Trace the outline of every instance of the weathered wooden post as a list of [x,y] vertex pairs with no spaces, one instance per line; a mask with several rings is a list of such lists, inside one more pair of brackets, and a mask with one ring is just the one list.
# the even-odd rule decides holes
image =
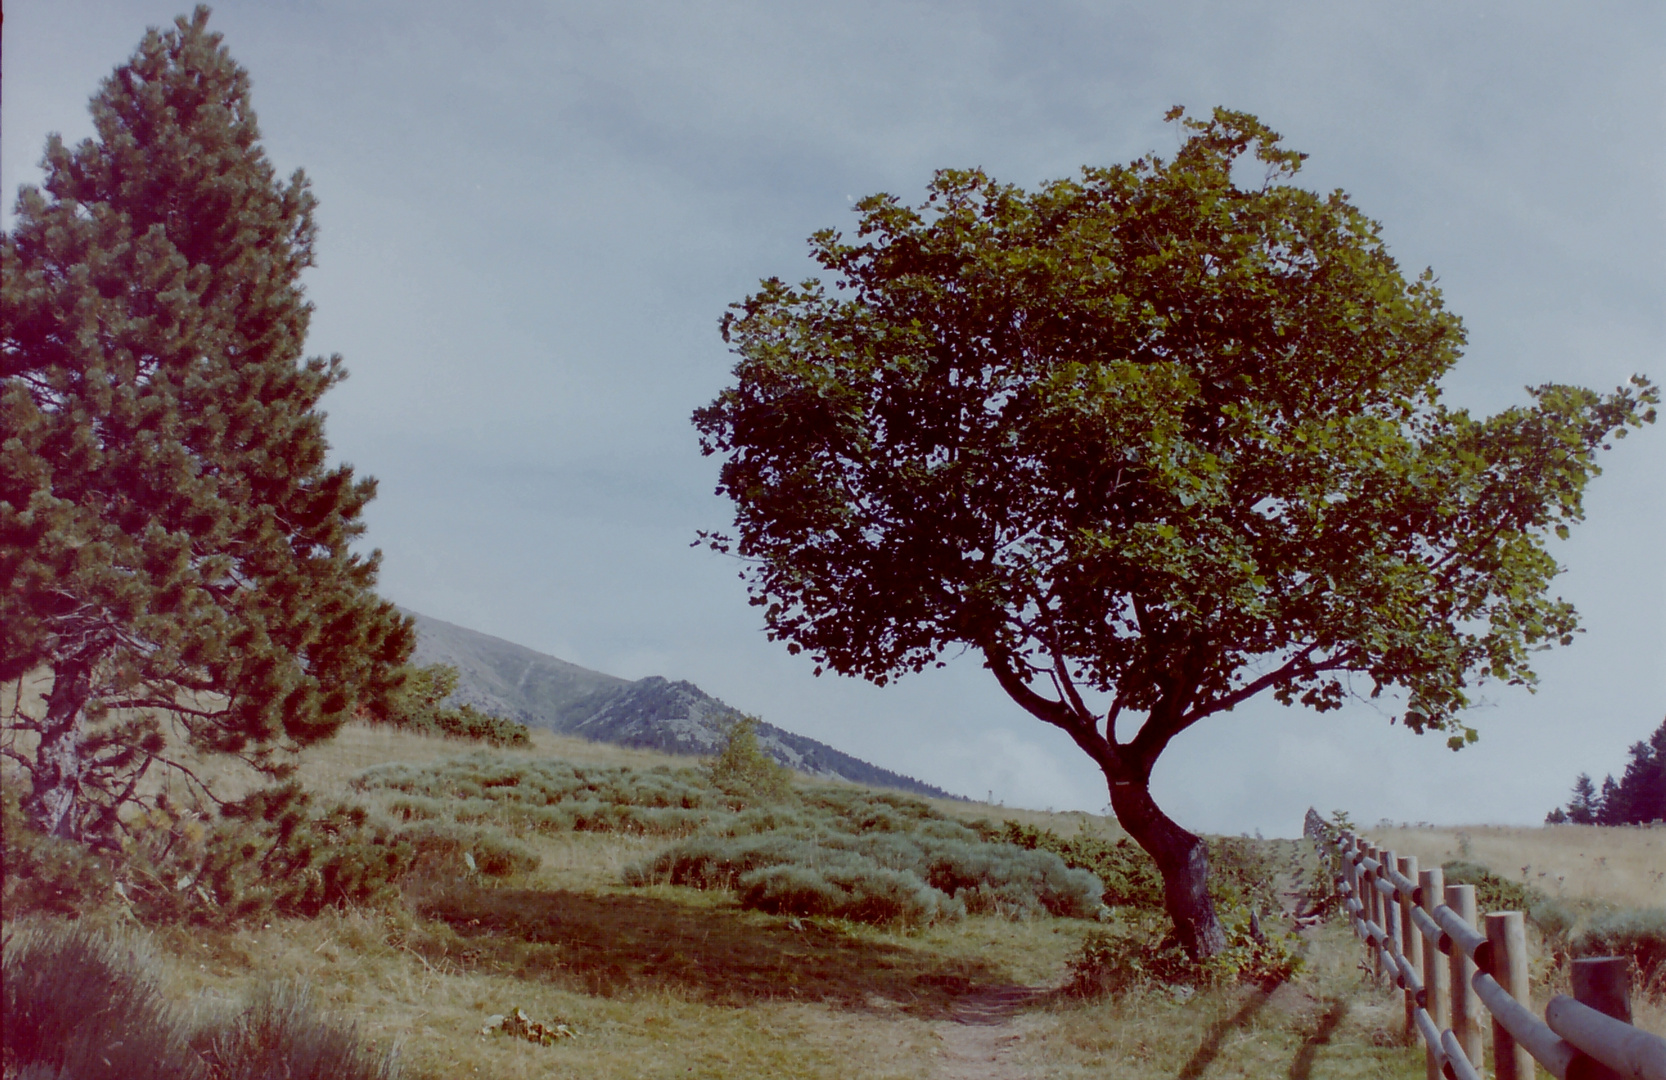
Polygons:
[[[1398,912],[1400,933],[1399,940],[1401,953],[1414,970],[1421,972],[1423,963],[1422,937],[1411,915],[1415,900],[1409,891],[1400,888],[1398,896]],[[1405,1007],[1408,1040],[1417,1034],[1416,1015],[1418,1004],[1415,991],[1409,985],[1405,991]],[[1398,858],[1395,865],[1401,877],[1415,883],[1418,878],[1418,859],[1414,856],[1403,856]]]
[[1580,1003],[1625,1023],[1632,1023],[1630,1000],[1630,960],[1625,957],[1592,957],[1573,960],[1572,965],[1572,986],[1574,999]]
[[[1437,1030],[1452,1028],[1448,974],[1448,965],[1433,942],[1428,942],[1424,944],[1423,971],[1426,995],[1425,1007]],[[1432,918],[1435,908],[1440,905],[1444,891],[1443,869],[1422,870],[1418,876],[1420,906],[1423,912]],[[1441,1075],[1436,1048],[1431,1047],[1426,1063],[1428,1080],[1437,1080]]]
[[[1380,926],[1384,925],[1381,915],[1382,899],[1375,885],[1377,872],[1366,868],[1363,878],[1363,901],[1365,905],[1365,919]],[[1383,974],[1381,958],[1376,942],[1367,936],[1366,946],[1370,955],[1374,980],[1380,984]],[[1380,851],[1376,845],[1368,843],[1365,848],[1367,858],[1380,863]]]
[[[1479,1070],[1483,1064],[1484,1046],[1481,1021],[1482,1004],[1474,992],[1471,981],[1478,970],[1476,964],[1460,946],[1453,944],[1450,950],[1449,963],[1451,994],[1451,1028],[1460,1047],[1471,1063]],[[1445,887],[1445,904],[1469,925],[1474,926],[1478,914],[1474,885],[1460,884]]]
[[[1524,915],[1520,912],[1498,912],[1486,914],[1486,933],[1492,948],[1492,978],[1514,999],[1525,1007],[1531,1007]],[[1494,1018],[1492,1022],[1494,1054],[1494,1073],[1496,1080],[1533,1080],[1535,1065],[1531,1054]]]

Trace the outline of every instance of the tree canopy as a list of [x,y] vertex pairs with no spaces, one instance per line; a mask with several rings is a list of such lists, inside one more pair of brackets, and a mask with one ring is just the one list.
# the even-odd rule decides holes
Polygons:
[[1557,568],[1545,540],[1581,517],[1581,495],[1607,439],[1653,419],[1659,391],[1643,378],[1608,395],[1559,384],[1529,389],[1530,403],[1482,420],[1442,401],[1437,380],[1458,360],[1465,333],[1428,272],[1406,280],[1372,222],[1340,190],[1324,196],[1293,186],[1303,158],[1253,116],[1219,109],[1204,121],[1172,112],[1186,136],[1173,159],[1150,156],[1025,191],[975,171],[939,171],[919,207],[882,194],[859,201],[856,239],[825,229],[810,240],[824,276],[793,285],[771,277],[723,318],[722,333],[737,355],[733,385],[694,416],[705,452],[723,458],[718,490],[735,502],[735,534],[707,536],[716,549],[737,553],[770,635],[832,670],[882,683],[972,648],[1021,707],[1067,733],[1105,772],[1117,816],[1160,865],[1181,940],[1202,955],[1222,940],[1205,889],[1204,846],[1151,803],[1147,783],[1159,755],[1179,733],[1262,692],[1325,712],[1355,693],[1393,693],[1399,720],[1417,732],[1442,731],[1456,748],[1475,736],[1461,718],[1479,680],[1532,684],[1531,651],[1569,639],[1578,624],[1573,606],[1546,593]]
[[[6,724],[36,733],[34,752],[8,751],[34,782],[26,807],[37,826],[64,835],[96,839],[117,826],[116,811],[156,762],[179,764],[169,745],[236,754],[271,772],[284,771],[279,752],[330,736],[356,710],[386,697],[414,640],[409,623],[373,592],[379,555],[352,551],[374,483],[328,461],[319,398],[346,375],[339,358],[302,358],[310,312],[299,279],[314,257],[314,198],[302,172],[280,181],[261,149],[247,73],[232,60],[201,8],[166,32],[150,31],[135,54],[101,85],[91,104],[96,136],[71,149],[55,135],[46,143],[44,189],[22,188],[13,231],[4,236],[0,358],[0,677],[21,687],[32,672],[50,675],[40,716],[15,709]],[[179,739],[165,740],[161,718],[170,718]]]

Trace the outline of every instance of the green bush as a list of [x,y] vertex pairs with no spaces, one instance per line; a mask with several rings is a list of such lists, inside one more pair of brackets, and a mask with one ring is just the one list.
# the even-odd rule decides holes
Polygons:
[[1454,860],[1443,864],[1444,881],[1447,885],[1468,884],[1475,886],[1477,909],[1479,914],[1503,911],[1516,911],[1527,912],[1546,901],[1547,897],[1542,891],[1527,885],[1514,882],[1495,874],[1483,865],[1464,860]]
[[461,822],[483,822],[517,834],[583,831],[622,832],[653,835],[686,835],[732,813],[726,795],[694,768],[639,770],[616,766],[583,766],[562,761],[508,762],[486,755],[474,755],[426,766],[390,765],[370,769],[352,780],[359,791],[399,793],[387,803],[390,812],[407,821],[447,818]]
[[[867,833],[790,829],[731,836],[697,836],[663,851],[653,859],[628,869],[624,878],[629,885],[661,882],[705,889],[726,889],[740,892],[744,906],[770,905],[770,909],[814,915],[838,891],[899,897],[904,886],[930,890],[930,898],[898,903],[904,915],[843,916],[868,921],[930,921],[961,916],[968,910],[1024,917],[1046,913],[1068,917],[1091,917],[1100,910],[1101,883],[1089,872],[1069,868],[1053,853],[982,842],[974,833],[959,826],[960,835],[882,831]],[[759,875],[759,870],[796,867],[794,874]],[[799,896],[803,909],[790,908],[792,896]],[[869,887],[857,884],[864,876],[873,882]]]
[[1615,912],[1598,918],[1573,937],[1570,950],[1573,956],[1626,956],[1632,960],[1642,992],[1655,997],[1666,997],[1666,908],[1650,908]]
[[912,873],[888,869],[853,859],[816,868],[798,864],[773,865],[741,875],[738,884],[743,907],[779,914],[822,915],[873,924],[899,923],[918,927],[965,914],[965,908]]
[[756,731],[758,720],[751,716],[740,716],[728,727],[722,749],[707,766],[707,776],[715,786],[729,795],[766,802],[777,802],[789,798],[793,792],[791,772],[764,753],[757,740]]
[[207,1076],[202,1062],[191,1050],[178,1021],[163,998],[148,962],[133,950],[77,923],[30,924],[7,937],[3,960],[3,1048],[5,1076],[27,1074],[88,1080],[194,1080]]
[[1155,911],[1137,910],[1108,929],[1091,932],[1071,962],[1066,992],[1076,996],[1115,996],[1152,989],[1205,989],[1238,983],[1271,987],[1292,977],[1303,968],[1299,939],[1289,934],[1266,935],[1248,910],[1240,908],[1227,910],[1221,920],[1226,934],[1226,948],[1203,962],[1193,962],[1185,953],[1167,920]]
[[467,704],[452,708],[444,707],[442,703],[455,690],[459,675],[456,668],[442,664],[425,666],[407,666],[402,669],[403,683],[390,697],[386,707],[372,720],[423,734],[484,742],[497,747],[530,745],[529,730],[525,725],[505,718],[484,713]]
[[74,916],[108,899],[114,884],[110,855],[94,855],[83,844],[44,835],[29,825],[20,808],[20,794],[15,783],[0,789],[0,905],[7,913],[36,912]]
[[264,921],[274,916],[315,917],[327,908],[389,905],[397,901],[397,883],[411,868],[416,851],[403,838],[370,821],[364,808],[343,804],[322,811],[313,808],[308,794],[292,783],[256,792],[222,806],[220,820],[206,825],[185,814],[173,815],[161,807],[130,825],[133,839],[124,855],[122,892],[140,918],[148,922],[187,920],[222,925]]
[[392,1054],[378,1054],[364,1044],[351,1025],[342,1026],[327,1020],[314,1006],[306,988],[289,982],[261,987],[247,1008],[219,1033],[200,1035],[195,1041],[203,1057],[212,1063],[212,1080],[391,1080],[396,1074]]
[[503,878],[535,872],[541,864],[541,857],[524,844],[490,830],[430,821],[399,832],[399,839],[413,850],[414,867],[433,876],[455,876],[468,870],[490,878]]
[[1163,886],[1161,876],[1149,855],[1126,838],[1112,841],[1086,834],[1065,838],[1049,830],[1008,820],[998,829],[987,830],[992,837],[1027,849],[1049,851],[1059,856],[1067,866],[1093,872],[1103,884],[1103,903],[1109,906],[1129,906],[1156,910],[1163,906]]

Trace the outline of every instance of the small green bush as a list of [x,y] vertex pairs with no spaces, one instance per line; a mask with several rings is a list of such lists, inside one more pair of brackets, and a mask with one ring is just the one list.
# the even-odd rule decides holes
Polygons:
[[758,720],[751,716],[739,716],[728,728],[723,746],[719,753],[707,766],[707,775],[713,784],[727,794],[749,800],[777,802],[790,798],[793,792],[791,772],[764,753],[757,740],[756,731]]
[[1067,866],[1093,872],[1103,884],[1102,902],[1109,906],[1127,906],[1156,910],[1163,906],[1163,886],[1161,876],[1150,856],[1126,838],[1112,841],[1086,834],[1065,838],[1049,830],[1008,820],[998,829],[988,830],[992,837],[1027,849],[1049,851],[1059,856]]
[[965,914],[965,907],[906,871],[889,870],[855,859],[820,867],[791,864],[770,866],[741,875],[738,884],[742,906],[771,913],[813,916],[822,915],[873,924],[899,923],[918,927]]
[[[625,871],[628,885],[661,882],[704,889],[728,889],[741,893],[743,904],[787,911],[796,895],[803,909],[790,909],[793,914],[817,914],[838,889],[850,894],[900,896],[904,884],[930,890],[930,898],[897,902],[899,913],[875,914],[868,921],[932,921],[976,911],[1024,918],[1045,913],[1067,917],[1091,917],[1099,911],[1102,885],[1090,872],[1069,868],[1053,853],[983,842],[962,826],[958,834],[907,833],[884,830],[868,833],[791,829],[726,836],[694,836]],[[796,866],[793,874],[759,875],[760,870]],[[854,900],[845,906],[869,911]],[[860,914],[845,914],[848,919],[869,919]],[[857,884],[864,877],[872,880],[868,887]]]
[[1573,937],[1570,950],[1573,956],[1626,956],[1632,960],[1638,978],[1640,992],[1657,997],[1666,997],[1666,908],[1650,908],[1615,912],[1598,918]]
[[454,876],[468,870],[490,878],[503,878],[535,872],[541,864],[541,857],[525,845],[489,829],[474,828],[440,822],[426,822],[399,832],[399,839],[413,850],[413,863],[416,869],[434,876]]
[[87,1080],[195,1080],[207,1077],[202,1062],[191,1050],[178,1021],[163,998],[148,961],[131,948],[76,923],[31,924],[7,937],[3,960],[3,1048],[5,1076],[33,1074]]
[[1293,934],[1264,934],[1249,910],[1240,908],[1227,910],[1222,919],[1227,947],[1201,963],[1190,960],[1166,920],[1156,912],[1141,909],[1111,928],[1090,933],[1072,962],[1066,992],[1079,997],[1113,996],[1153,989],[1205,989],[1238,983],[1269,987],[1292,978],[1303,967],[1299,940]]
[[1542,891],[1527,885],[1511,881],[1496,874],[1483,865],[1465,860],[1454,860],[1443,864],[1444,879],[1447,885],[1468,884],[1475,886],[1478,913],[1506,911],[1528,912],[1548,899]]
[[392,1054],[378,1054],[363,1043],[351,1025],[338,1025],[325,1018],[313,1004],[306,988],[293,983],[262,986],[246,1009],[220,1032],[195,1039],[202,1057],[212,1063],[212,1080],[390,1080],[397,1075]]
[[186,920],[219,925],[264,921],[274,916],[315,917],[327,908],[391,905],[397,901],[397,883],[411,868],[416,851],[401,837],[370,821],[364,808],[343,804],[324,810],[313,809],[308,794],[292,783],[255,792],[221,807],[221,819],[206,826],[188,815],[156,810],[129,826],[133,839],[125,853],[122,894],[147,923]]

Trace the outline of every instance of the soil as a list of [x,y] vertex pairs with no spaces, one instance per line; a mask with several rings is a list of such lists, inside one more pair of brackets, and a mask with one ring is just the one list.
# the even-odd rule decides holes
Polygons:
[[1020,1070],[1013,1060],[1015,1050],[1022,1042],[1033,1023],[1028,1023],[1018,1014],[1056,992],[1052,988],[1014,985],[1006,985],[977,991],[958,1000],[952,1007],[949,1018],[934,1025],[937,1036],[942,1042],[940,1080],[1028,1080],[1028,1074]]

